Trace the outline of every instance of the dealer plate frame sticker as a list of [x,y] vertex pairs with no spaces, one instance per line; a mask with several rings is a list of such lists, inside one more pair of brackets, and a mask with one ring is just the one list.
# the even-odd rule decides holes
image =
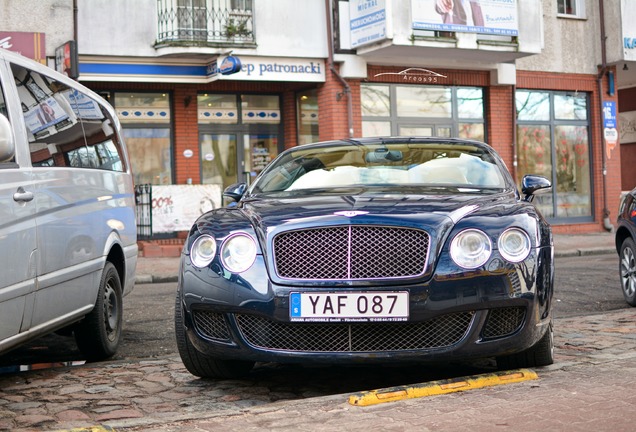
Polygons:
[[381,321],[407,321],[409,317],[409,293],[405,291],[389,291],[387,292],[291,292],[289,298],[290,320],[297,322],[358,322]]

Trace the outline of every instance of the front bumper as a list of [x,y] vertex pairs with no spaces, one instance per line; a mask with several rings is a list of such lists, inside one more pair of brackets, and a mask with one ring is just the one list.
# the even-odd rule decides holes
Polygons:
[[[316,362],[339,363],[458,360],[506,355],[524,350],[535,344],[548,328],[552,290],[552,248],[536,249],[524,262],[513,265],[498,261],[496,256],[480,270],[468,272],[459,269],[448,259],[439,261],[433,279],[412,284],[383,286],[313,287],[282,286],[271,283],[263,262],[259,259],[251,269],[240,276],[225,274],[213,265],[203,270],[192,267],[187,256],[183,256],[178,287],[186,333],[193,346],[203,354],[216,358],[284,362]],[[403,322],[292,322],[289,315],[289,292],[303,290],[330,291],[381,290],[409,291],[409,321]]]

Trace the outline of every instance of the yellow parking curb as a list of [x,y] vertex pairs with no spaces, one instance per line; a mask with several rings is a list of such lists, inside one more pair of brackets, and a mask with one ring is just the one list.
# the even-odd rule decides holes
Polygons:
[[491,386],[515,383],[525,381],[538,379],[538,375],[534,371],[527,369],[520,369],[501,372],[436,381],[429,382],[410,386],[401,386],[363,392],[349,397],[349,404],[359,406],[366,406],[388,402],[450,393],[471,390]]

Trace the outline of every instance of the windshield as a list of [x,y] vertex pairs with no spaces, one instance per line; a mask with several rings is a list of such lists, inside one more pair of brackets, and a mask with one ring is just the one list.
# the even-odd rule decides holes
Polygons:
[[345,143],[317,146],[302,147],[284,154],[270,165],[257,180],[252,187],[253,192],[273,192],[358,186],[370,187],[403,186],[451,186],[462,188],[483,189],[503,189],[506,185],[504,177],[492,154],[484,148],[469,144],[460,144],[427,142],[429,143],[379,143],[373,144]]

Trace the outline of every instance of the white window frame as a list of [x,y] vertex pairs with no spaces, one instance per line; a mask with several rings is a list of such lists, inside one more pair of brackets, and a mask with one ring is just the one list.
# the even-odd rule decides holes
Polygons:
[[[586,19],[585,0],[557,0],[557,16],[564,18],[571,18]],[[572,3],[574,10],[570,13],[559,13],[559,5],[567,3]]]

